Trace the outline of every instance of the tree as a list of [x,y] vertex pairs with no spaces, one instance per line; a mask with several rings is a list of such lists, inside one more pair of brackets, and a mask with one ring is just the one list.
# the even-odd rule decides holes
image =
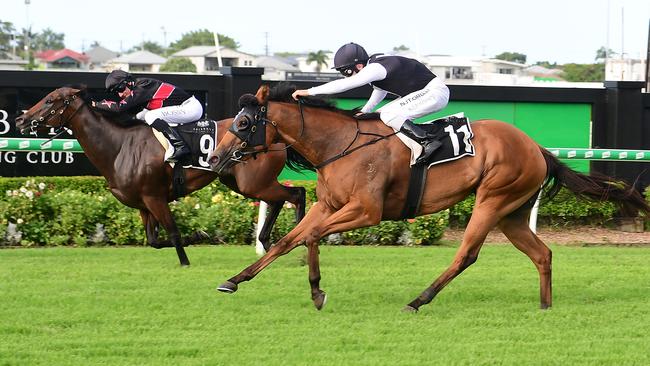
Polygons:
[[597,82],[604,81],[605,75],[605,66],[603,63],[593,64],[572,64],[574,63],[562,65],[563,72],[562,76],[565,80],[575,82]]
[[141,50],[145,50],[153,53],[159,55],[164,55],[165,53],[163,46],[162,46],[156,42],[152,41],[146,41],[141,44],[134,46],[126,52],[129,53]]
[[14,36],[15,28],[11,22],[5,22],[0,20],[0,52],[9,52],[11,49],[11,42]]
[[524,54],[519,53],[515,52],[504,52],[494,57],[497,59],[513,62],[517,62],[523,64],[527,63],[526,62],[527,56]]
[[167,62],[160,67],[160,72],[189,72],[196,73],[197,71],[196,65],[191,62],[189,58],[181,57],[172,57],[167,60]]
[[558,66],[557,62],[552,63],[552,64],[548,61],[539,61],[534,64],[536,65],[544,67],[548,69],[554,69],[558,68]]
[[410,48],[404,45],[401,45],[397,47],[393,47],[393,51],[396,52],[405,51],[409,51],[410,49]]
[[597,61],[601,61],[607,59],[605,58],[610,58],[614,55],[616,55],[616,52],[610,49],[603,46],[596,51],[596,55],[595,60]]
[[[212,32],[206,29],[195,31],[193,31],[182,35],[181,39],[170,44],[169,53],[174,53],[189,47],[198,45],[215,46],[214,36]],[[233,39],[220,33],[218,36],[220,46],[230,48],[235,50],[239,48],[239,44]]]
[[41,33],[36,33],[31,36],[30,45],[33,50],[41,51],[46,50],[57,50],[65,48],[64,38],[65,38],[64,33],[57,33],[50,29],[51,28],[47,28],[40,32]]
[[320,50],[316,52],[310,52],[307,57],[307,63],[310,63],[315,62],[316,64],[316,68],[317,72],[321,72],[323,65],[327,65],[327,62],[329,58],[327,55],[327,51]]

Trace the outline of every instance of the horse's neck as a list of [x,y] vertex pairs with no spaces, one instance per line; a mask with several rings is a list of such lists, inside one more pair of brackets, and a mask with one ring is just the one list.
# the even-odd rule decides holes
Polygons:
[[[357,134],[357,124],[351,119],[332,111],[311,108],[304,110],[304,129],[303,127],[300,112],[297,110],[297,117],[293,119],[296,121],[289,130],[280,132],[288,143],[293,143],[293,147],[297,151],[311,163],[317,165],[343,152],[354,141],[354,146],[358,146],[359,140],[355,141]],[[318,112],[323,115],[317,116]],[[370,125],[371,122],[364,122]]]
[[73,132],[75,137],[83,149],[85,154],[88,158],[103,175],[109,174],[113,167],[113,163],[116,157],[120,152],[125,141],[125,136],[128,132],[114,123],[104,116],[91,110],[82,106],[83,110],[78,111],[75,116],[72,117],[70,127]]

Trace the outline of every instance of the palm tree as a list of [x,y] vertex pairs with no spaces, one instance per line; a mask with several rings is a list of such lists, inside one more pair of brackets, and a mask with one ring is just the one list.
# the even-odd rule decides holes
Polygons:
[[310,52],[308,55],[307,59],[307,63],[315,62],[317,66],[316,65],[316,70],[320,73],[323,66],[326,65],[329,58],[327,55],[328,51],[320,50],[316,52]]

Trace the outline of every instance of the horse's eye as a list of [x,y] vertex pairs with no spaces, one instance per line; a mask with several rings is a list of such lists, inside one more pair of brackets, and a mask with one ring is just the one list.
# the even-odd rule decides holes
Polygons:
[[238,130],[240,131],[248,129],[248,128],[250,125],[250,121],[248,117],[246,116],[244,116],[237,121],[236,125]]
[[51,99],[47,99],[46,102],[46,104],[52,104],[52,100]]

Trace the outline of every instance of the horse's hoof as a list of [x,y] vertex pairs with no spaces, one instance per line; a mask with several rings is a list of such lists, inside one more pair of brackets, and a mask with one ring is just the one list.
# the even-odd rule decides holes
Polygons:
[[402,312],[407,313],[417,313],[418,311],[418,309],[413,307],[409,305],[406,305],[402,310]]
[[233,283],[229,281],[227,281],[217,287],[217,290],[226,293],[232,293],[236,292],[238,288],[237,284]]
[[196,232],[196,241],[200,241],[207,240],[211,239],[210,235],[206,232],[202,230],[200,230]]
[[316,308],[316,309],[320,311],[325,305],[327,301],[327,294],[324,292],[320,292],[313,300],[314,304]]

